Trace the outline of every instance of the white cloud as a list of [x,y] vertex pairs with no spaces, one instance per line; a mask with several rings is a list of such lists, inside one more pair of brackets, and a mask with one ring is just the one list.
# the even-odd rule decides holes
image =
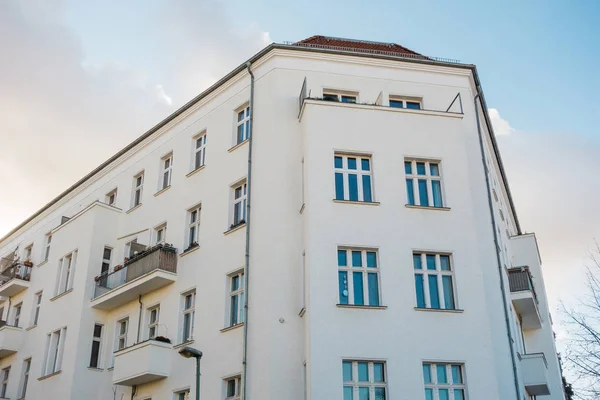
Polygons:
[[496,136],[502,136],[509,135],[515,132],[514,128],[511,127],[508,121],[502,118],[498,110],[494,108],[489,108],[488,111],[494,131]]
[[156,85],[156,92],[159,100],[163,102],[167,105],[172,105],[172,98],[166,94],[164,89],[162,85]]

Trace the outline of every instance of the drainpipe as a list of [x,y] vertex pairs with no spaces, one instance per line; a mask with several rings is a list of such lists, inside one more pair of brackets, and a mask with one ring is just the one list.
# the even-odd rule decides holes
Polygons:
[[135,343],[139,343],[140,341],[141,324],[142,316],[142,311],[143,305],[141,300],[142,296],[140,294],[138,299],[139,303],[139,316],[138,321],[137,338],[137,342]]
[[493,235],[499,276],[502,299],[507,335],[511,358],[515,390],[517,395],[516,399],[521,400],[521,395],[514,349],[513,339],[511,335],[509,311],[506,303],[507,301],[506,291],[503,276],[502,264],[498,250],[500,248],[496,228],[496,222],[494,212],[487,165],[486,163],[481,126],[478,110],[478,101],[482,96],[481,88],[477,85],[477,93],[474,99],[474,104],[478,135],[484,171],[489,209],[491,218]]
[[241,400],[246,400],[247,376],[248,325],[249,315],[248,311],[249,285],[250,249],[251,215],[251,189],[252,157],[253,133],[254,101],[254,88],[255,78],[251,68],[251,63],[247,61],[246,66],[251,79],[250,82],[249,119],[248,138],[248,156],[247,179],[246,231],[245,254],[244,279],[244,289],[245,293],[244,300],[244,316],[243,339],[243,352],[242,381]]

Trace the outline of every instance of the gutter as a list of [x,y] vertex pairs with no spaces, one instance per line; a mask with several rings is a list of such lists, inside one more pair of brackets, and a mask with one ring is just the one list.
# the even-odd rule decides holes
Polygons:
[[[513,378],[516,394],[516,400],[521,400],[521,393],[514,348],[510,325],[509,312],[507,304],[506,288],[504,284],[502,264],[498,250],[500,248],[496,228],[496,222],[494,214],[493,203],[487,164],[486,164],[484,147],[478,108],[478,100],[481,100],[482,93],[480,86],[477,86],[477,93],[474,99],[474,105],[481,156],[482,163],[485,177],[486,189],[491,220],[491,226],[493,234],[498,273],[502,298],[503,309],[512,366]],[[483,101],[481,101],[483,111],[487,109]],[[491,136],[493,136],[493,132],[490,130]]]

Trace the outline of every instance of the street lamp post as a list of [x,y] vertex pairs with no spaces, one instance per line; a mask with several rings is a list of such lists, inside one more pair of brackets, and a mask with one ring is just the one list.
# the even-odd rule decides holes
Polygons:
[[200,361],[202,357],[203,353],[195,348],[189,347],[185,347],[179,351],[180,355],[186,358],[196,358],[196,400],[200,400]]

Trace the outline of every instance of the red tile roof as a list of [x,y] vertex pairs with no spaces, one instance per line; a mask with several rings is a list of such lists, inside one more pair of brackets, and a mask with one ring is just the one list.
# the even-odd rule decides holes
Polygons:
[[348,39],[331,37],[316,35],[295,43],[292,45],[300,46],[324,48],[372,53],[376,54],[378,53],[417,56],[422,56],[422,55],[409,49],[394,43],[389,43],[375,42],[360,40]]

